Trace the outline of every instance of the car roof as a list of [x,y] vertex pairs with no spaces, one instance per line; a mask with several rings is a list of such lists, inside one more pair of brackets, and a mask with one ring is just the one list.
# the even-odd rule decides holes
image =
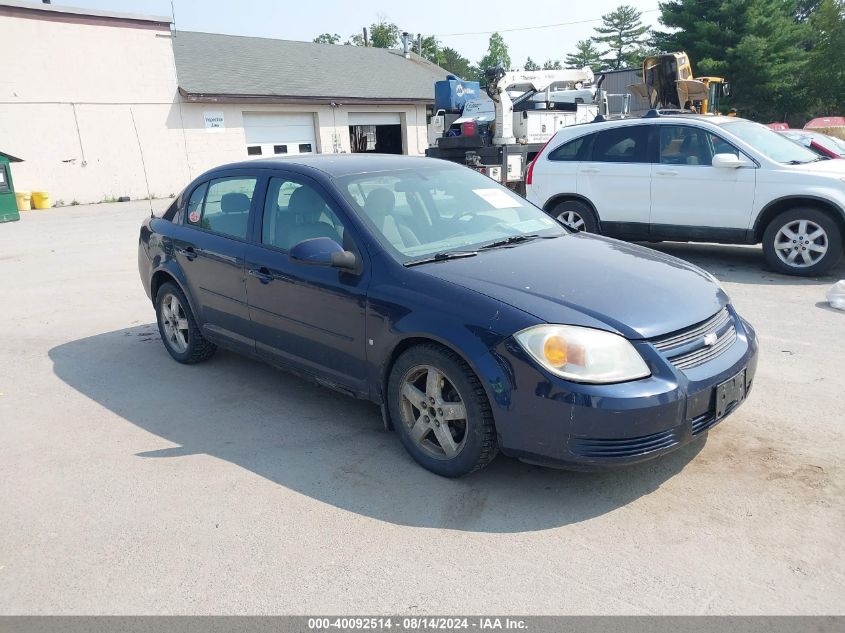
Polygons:
[[717,115],[707,115],[692,113],[674,113],[655,116],[634,117],[622,119],[610,119],[603,121],[587,123],[563,127],[557,132],[562,136],[566,136],[580,132],[595,131],[607,128],[633,125],[670,124],[679,120],[699,122],[720,125],[727,123],[748,120],[738,117],[732,117]]
[[414,170],[461,166],[454,163],[430,158],[404,155],[349,153],[347,154],[314,154],[246,160],[216,167],[211,172],[237,168],[262,169],[287,169],[308,168],[320,171],[331,177],[337,177],[362,173],[401,170]]

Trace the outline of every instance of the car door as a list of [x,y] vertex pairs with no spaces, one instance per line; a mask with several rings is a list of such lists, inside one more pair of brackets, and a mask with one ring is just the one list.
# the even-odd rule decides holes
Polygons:
[[537,206],[544,207],[547,201],[559,194],[577,193],[577,175],[580,162],[587,155],[595,134],[586,134],[562,143],[556,146],[554,138],[550,143],[550,150],[541,154],[533,164],[531,184],[527,184],[527,198]]
[[592,202],[599,216],[602,233],[632,238],[647,235],[651,200],[649,152],[649,134],[650,126],[642,124],[610,127],[597,133],[588,156],[578,164],[577,192]]
[[738,149],[709,130],[686,124],[662,124],[657,126],[657,161],[652,167],[651,190],[651,236],[662,239],[705,239],[743,240],[750,222],[755,193],[756,170],[752,168],[720,168],[711,166],[713,155],[717,153],[731,153],[740,156]]
[[[367,393],[365,329],[366,290],[369,272],[342,211],[325,189],[313,179],[294,173],[275,172],[268,182],[260,219],[255,230],[255,238],[246,250],[247,292],[252,329],[258,354],[275,364],[290,366],[314,375],[325,382],[359,394]],[[331,237],[348,250],[354,251],[361,265],[356,273],[292,261],[287,252],[300,241],[317,237]]]
[[258,179],[254,174],[223,174],[200,184],[191,192],[184,215],[184,227],[173,240],[175,258],[184,272],[191,295],[194,299],[202,328],[213,339],[224,339],[230,345],[254,352],[246,295],[244,260],[250,212]]

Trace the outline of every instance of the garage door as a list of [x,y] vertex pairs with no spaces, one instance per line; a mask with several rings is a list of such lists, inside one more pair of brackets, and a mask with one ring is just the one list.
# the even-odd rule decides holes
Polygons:
[[307,113],[296,114],[286,113],[256,112],[243,112],[243,119],[248,156],[257,156],[289,155],[315,153],[317,149],[313,114]]
[[397,125],[401,123],[400,114],[391,112],[372,113],[350,112],[348,116],[349,125]]

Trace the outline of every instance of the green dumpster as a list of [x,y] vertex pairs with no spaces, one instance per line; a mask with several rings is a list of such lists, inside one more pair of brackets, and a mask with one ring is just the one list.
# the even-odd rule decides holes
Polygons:
[[4,222],[15,221],[20,219],[11,173],[10,162],[21,162],[23,160],[0,151],[0,223]]

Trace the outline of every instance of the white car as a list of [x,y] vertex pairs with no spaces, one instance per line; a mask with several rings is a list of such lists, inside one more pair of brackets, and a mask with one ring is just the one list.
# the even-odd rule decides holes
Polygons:
[[668,240],[749,244],[762,243],[767,262],[778,272],[800,275],[819,275],[834,266],[842,256],[845,231],[845,160],[826,159],[762,125],[734,117],[690,115],[657,115],[654,111],[644,118],[606,121],[561,128],[530,164],[526,177],[526,198],[572,228],[626,239],[655,241]]

